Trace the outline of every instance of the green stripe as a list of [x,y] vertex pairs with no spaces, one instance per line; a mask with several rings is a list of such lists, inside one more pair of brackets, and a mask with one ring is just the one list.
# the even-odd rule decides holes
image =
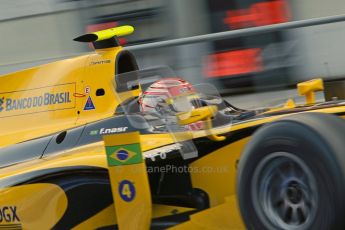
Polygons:
[[[136,143],[132,144],[116,146],[106,146],[106,150],[108,165],[111,166],[117,166],[124,165],[137,164],[142,162],[143,160],[140,145],[139,143]],[[120,157],[126,155],[124,154],[119,154],[119,151],[123,153],[124,153],[124,151],[128,153],[128,157],[124,160],[120,160]]]

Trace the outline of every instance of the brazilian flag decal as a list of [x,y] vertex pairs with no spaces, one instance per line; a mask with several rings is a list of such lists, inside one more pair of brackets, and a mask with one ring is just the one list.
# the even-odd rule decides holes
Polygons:
[[138,143],[133,143],[135,144],[131,144],[116,146],[106,146],[106,151],[108,163],[109,166],[113,166],[126,165],[141,163],[143,159],[142,158],[141,150],[140,148],[140,144]]

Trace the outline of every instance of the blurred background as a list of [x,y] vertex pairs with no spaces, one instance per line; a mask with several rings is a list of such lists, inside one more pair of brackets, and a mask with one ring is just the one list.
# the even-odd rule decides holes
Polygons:
[[[72,41],[72,39],[86,32],[99,30],[126,24],[133,25],[136,29],[134,34],[121,40],[127,46],[171,39],[238,29],[341,14],[345,14],[345,0],[339,0],[187,0],[38,0],[0,0],[0,75],[32,66],[70,57],[92,51],[92,47]],[[345,77],[344,55],[345,51],[345,22],[331,24],[236,38],[164,48],[134,51],[141,68],[163,65],[169,65],[182,77],[194,83],[209,82],[216,85],[220,92],[225,95],[251,93],[249,97],[242,96],[231,96],[240,103],[245,103],[249,100],[253,105],[263,100],[282,98],[296,92],[289,90],[281,90],[292,86],[299,81],[320,77],[332,79]]]

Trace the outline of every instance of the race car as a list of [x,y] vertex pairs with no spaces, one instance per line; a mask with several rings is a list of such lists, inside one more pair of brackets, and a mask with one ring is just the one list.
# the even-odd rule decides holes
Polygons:
[[[83,35],[74,40],[81,42],[92,42],[95,48],[94,53],[32,68],[0,77],[0,229],[235,229],[344,229],[345,197],[345,121],[345,107],[341,83],[324,83],[321,78],[298,84],[298,92],[307,102],[300,104],[290,98],[284,105],[250,110],[239,109],[222,98],[214,86],[205,84],[191,85],[166,66],[140,70],[133,54],[119,46],[118,37],[131,34],[134,29],[129,25]],[[316,91],[324,92],[327,100],[319,101],[315,96]]]

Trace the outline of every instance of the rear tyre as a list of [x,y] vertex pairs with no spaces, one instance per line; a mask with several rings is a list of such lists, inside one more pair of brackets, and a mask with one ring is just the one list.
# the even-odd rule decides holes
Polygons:
[[237,191],[240,210],[247,229],[292,229],[296,230],[313,229],[345,229],[345,121],[333,115],[314,113],[306,113],[291,116],[268,124],[255,133],[246,147],[240,159],[237,181]]

